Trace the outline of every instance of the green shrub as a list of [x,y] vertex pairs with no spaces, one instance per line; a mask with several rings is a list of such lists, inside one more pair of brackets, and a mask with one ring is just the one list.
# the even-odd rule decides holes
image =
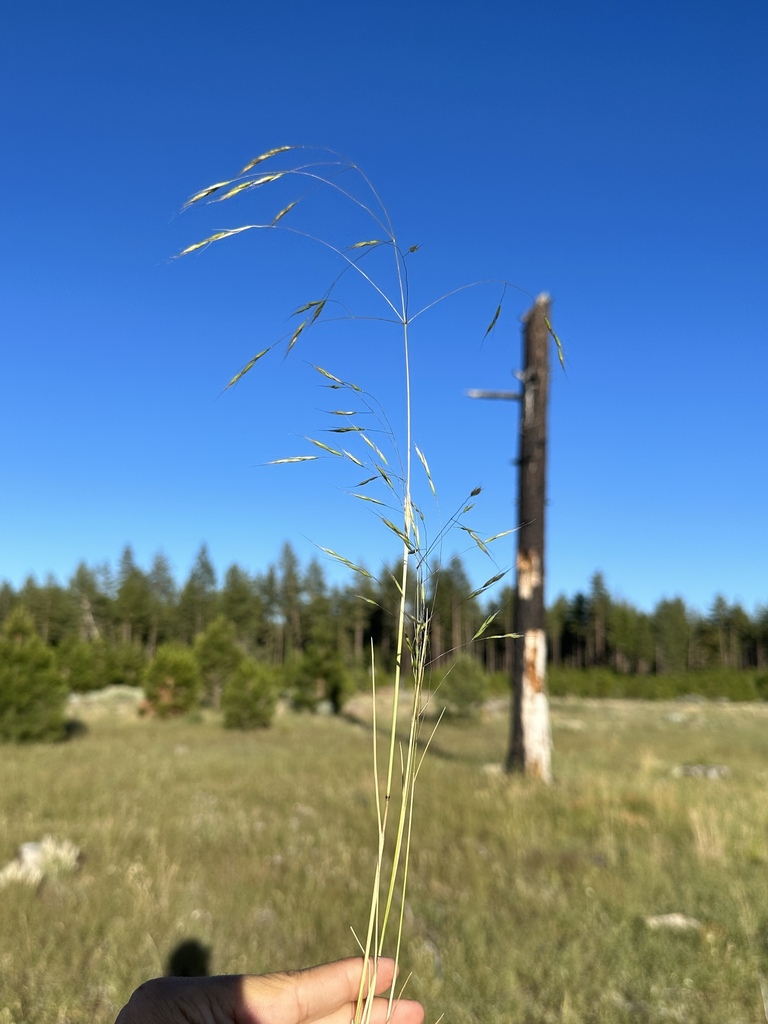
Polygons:
[[[551,695],[591,698],[625,698],[655,700],[671,700],[693,695],[712,700],[723,699],[742,702],[760,699],[760,678],[754,670],[718,669],[705,669],[674,673],[623,675],[604,667],[582,669],[551,665],[548,670],[548,689]],[[768,692],[768,677],[765,685]]]
[[101,689],[110,683],[112,674],[111,663],[112,652],[102,640],[89,641],[75,637],[68,637],[56,650],[56,659],[64,681],[71,692],[83,693]]
[[324,645],[310,644],[305,653],[292,665],[287,668],[286,677],[294,709],[315,711],[321,701],[326,700],[331,703],[334,713],[338,714],[355,689],[355,678],[345,671],[341,660],[334,650]]
[[279,675],[276,670],[250,657],[241,657],[239,664],[234,670],[224,687],[221,702],[224,713],[224,726],[228,728],[251,729],[268,727],[273,720],[280,683]]
[[490,673],[486,673],[487,697],[506,697],[510,695],[512,681],[510,672],[502,671],[498,671]]
[[193,652],[189,648],[177,643],[168,643],[159,646],[154,658],[145,670],[143,681],[147,705],[151,712],[162,718],[190,712],[199,705],[201,682],[200,670]]
[[480,710],[488,692],[488,685],[486,675],[480,663],[469,655],[463,654],[458,656],[451,667],[446,671],[438,685],[436,696],[438,704],[444,706],[447,716],[459,719],[470,719],[476,716]]
[[108,654],[106,664],[106,676],[100,684],[100,688],[109,685],[141,686],[146,668],[146,658],[143,650],[139,645],[126,642],[121,642],[113,646],[108,647]]
[[64,706],[67,694],[67,688],[56,665],[54,655],[37,634],[32,617],[23,607],[13,611],[6,620],[0,634],[0,739],[16,741],[58,740],[65,736]]
[[218,615],[210,624],[195,640],[195,654],[202,674],[204,702],[215,709],[219,707],[223,690],[243,659],[243,652],[237,643],[235,626],[222,615]]

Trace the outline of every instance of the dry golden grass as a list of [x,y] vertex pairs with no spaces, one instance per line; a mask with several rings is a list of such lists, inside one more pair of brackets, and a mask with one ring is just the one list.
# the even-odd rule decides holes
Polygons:
[[[556,783],[548,789],[488,769],[503,759],[507,722],[501,711],[472,726],[442,725],[423,769],[405,920],[404,971],[413,971],[408,990],[427,1003],[428,1017],[461,1022],[626,1022],[636,1019],[750,1023],[763,1018],[759,976],[768,969],[768,815],[765,746],[768,710],[763,707],[553,701]],[[0,747],[0,863],[10,859],[19,843],[49,834],[75,842],[85,855],[79,872],[32,888],[19,884],[0,889],[0,1024],[109,1023],[135,984],[165,970],[169,955],[182,940],[194,938],[210,949],[213,972],[262,971],[305,964],[355,952],[350,932],[366,919],[376,835],[369,738],[362,705],[357,722],[286,714],[270,732],[232,735],[215,721],[157,723],[99,717],[85,735],[63,746]],[[651,931],[643,918],[673,911],[695,917],[703,927],[692,934]],[[727,763],[732,774],[719,780],[673,776],[682,763]]]

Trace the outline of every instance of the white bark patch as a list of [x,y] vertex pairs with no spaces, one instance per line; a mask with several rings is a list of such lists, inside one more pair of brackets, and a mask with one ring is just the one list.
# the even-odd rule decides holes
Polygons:
[[525,633],[522,708],[522,722],[526,773],[538,778],[547,783],[552,781],[551,761],[552,741],[548,700],[546,690],[546,638],[544,630],[531,630]]
[[538,553],[518,552],[517,561],[517,586],[520,599],[529,601],[534,590],[542,585],[541,560]]

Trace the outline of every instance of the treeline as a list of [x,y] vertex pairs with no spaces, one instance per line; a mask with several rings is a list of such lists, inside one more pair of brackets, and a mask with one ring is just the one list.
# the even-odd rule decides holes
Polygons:
[[[147,570],[139,566],[130,547],[124,549],[116,569],[80,564],[66,586],[50,576],[44,583],[30,577],[17,591],[6,582],[0,585],[0,623],[19,605],[29,611],[41,640],[56,651],[62,666],[72,662],[71,686],[76,689],[136,681],[145,665],[162,645],[174,643],[190,646],[220,617],[231,626],[240,649],[263,663],[278,667],[286,666],[311,649],[332,651],[348,671],[367,672],[372,645],[383,672],[393,669],[399,570],[383,571],[378,579],[354,574],[345,585],[330,585],[320,560],[302,566],[289,543],[285,543],[274,564],[254,575],[233,564],[219,580],[206,546],[201,546],[187,579],[178,585],[165,555],[157,554]],[[469,599],[473,588],[458,557],[431,574],[429,599],[433,609],[432,660],[437,666],[451,661],[454,652],[472,650],[472,640],[489,614],[479,601]],[[488,671],[511,671],[512,651],[510,640],[493,640],[473,651]],[[85,664],[74,666],[85,645],[106,646],[110,655],[99,667],[99,681],[84,678]],[[513,600],[511,588],[499,595],[499,613],[488,633],[511,633]]]
[[[290,544],[285,544],[274,563],[255,575],[234,564],[219,579],[205,544],[200,548],[187,579],[177,584],[166,556],[158,553],[146,569],[139,566],[130,547],[125,548],[116,567],[80,565],[66,585],[50,577],[42,583],[31,577],[17,591],[7,582],[0,584],[0,624],[20,605],[31,614],[40,638],[56,652],[73,688],[83,690],[113,683],[135,683],[161,644],[175,643],[191,647],[216,619],[226,619],[241,650],[264,664],[283,668],[310,650],[332,652],[348,672],[366,674],[372,645],[382,672],[391,671],[395,647],[395,613],[399,599],[396,568],[370,579],[353,573],[344,585],[329,585],[321,562],[314,560],[302,567]],[[679,598],[661,600],[649,614],[611,596],[600,573],[594,573],[587,592],[557,597],[547,611],[548,655],[553,666],[609,669],[618,674],[647,676],[716,669],[764,669],[768,663],[768,606],[752,614],[718,596],[707,614],[694,612]],[[488,673],[511,673],[514,640],[498,639],[472,642],[493,609],[499,612],[485,632],[498,636],[513,632],[514,590],[510,585],[495,595],[493,605],[471,597],[473,588],[457,556],[430,576],[429,597],[432,608],[432,664],[448,665],[459,652],[469,653]],[[85,657],[84,646],[95,645],[109,653],[98,659]],[[92,677],[86,665],[94,664]]]
[[592,577],[588,591],[571,597],[559,596],[547,611],[549,658],[552,665],[579,668],[605,667],[623,675],[667,675],[715,669],[745,670],[766,668],[768,664],[768,606],[760,607],[751,617],[739,603],[729,604],[723,596],[716,596],[707,614],[692,611],[680,597],[660,600],[651,613],[642,612],[627,602],[613,599],[608,591],[602,574],[597,572]]

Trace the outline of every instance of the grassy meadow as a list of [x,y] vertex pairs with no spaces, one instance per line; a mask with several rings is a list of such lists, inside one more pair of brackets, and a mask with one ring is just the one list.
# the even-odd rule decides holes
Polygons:
[[[403,972],[411,972],[408,992],[426,1003],[428,1021],[534,1024],[648,1021],[734,1023],[764,1020],[760,978],[768,972],[768,706],[692,702],[648,703],[553,699],[556,782],[550,789],[498,772],[508,733],[505,708],[497,704],[473,725],[442,723],[420,777],[415,842],[406,912]],[[210,950],[211,973],[260,972],[312,963],[356,952],[350,929],[364,930],[376,839],[367,701],[357,698],[349,719],[284,713],[267,732],[224,732],[215,716],[158,723],[120,714],[93,716],[85,733],[63,745],[0,746],[0,866],[13,857],[19,843],[49,835],[74,841],[84,853],[79,872],[31,887],[17,882],[0,889],[0,1024],[110,1024],[133,987],[165,971],[170,953],[184,940],[195,938]],[[674,912],[695,917],[702,927],[685,933],[647,927],[645,917]],[[716,780],[674,775],[675,767],[687,763],[726,764],[731,774]]]

